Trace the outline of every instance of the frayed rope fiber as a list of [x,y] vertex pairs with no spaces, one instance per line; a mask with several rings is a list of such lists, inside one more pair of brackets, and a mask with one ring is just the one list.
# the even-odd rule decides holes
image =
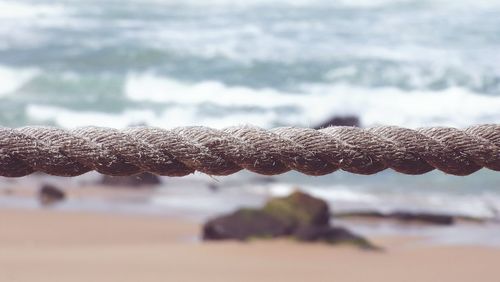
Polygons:
[[181,127],[169,130],[150,127],[134,127],[122,130],[97,127],[87,127],[70,130],[48,127],[0,128],[0,176],[19,177],[38,171],[57,176],[76,176],[93,170],[110,175],[132,175],[144,172],[170,176],[183,176],[198,171],[211,175],[228,175],[244,169],[264,175],[274,175],[293,170],[309,175],[323,175],[331,173],[339,169],[358,174],[373,174],[388,168],[407,174],[421,174],[437,169],[449,174],[468,175],[484,167],[500,172],[500,124],[488,124],[468,127],[462,130],[446,127],[419,128],[415,130],[391,126],[367,128],[345,127],[330,127],[318,130],[306,128],[285,127],[268,130],[250,126],[237,126],[220,130],[204,127]]

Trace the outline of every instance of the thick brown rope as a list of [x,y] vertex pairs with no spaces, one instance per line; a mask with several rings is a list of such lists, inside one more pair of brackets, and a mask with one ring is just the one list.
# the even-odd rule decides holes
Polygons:
[[248,126],[233,127],[220,130],[203,127],[183,127],[170,130],[148,127],[139,127],[122,130],[96,127],[88,127],[71,130],[46,127],[0,128],[0,176],[19,177],[38,171],[60,176],[76,176],[93,170],[110,175],[132,175],[145,171],[166,176],[182,176],[198,171],[212,175],[229,175],[243,169],[266,175],[273,175],[295,170],[308,175],[324,175],[340,169],[357,174],[373,174],[388,168],[407,174],[422,174],[435,169],[454,175],[468,175],[484,167],[500,172],[500,125],[491,124],[474,126],[462,130],[443,127],[422,128],[414,130],[404,128],[383,126],[365,129],[350,127],[329,127],[320,130],[286,127],[269,130]]

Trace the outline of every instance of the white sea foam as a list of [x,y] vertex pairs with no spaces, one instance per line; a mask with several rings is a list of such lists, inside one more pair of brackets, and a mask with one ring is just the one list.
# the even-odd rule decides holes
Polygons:
[[[477,123],[497,123],[500,119],[500,97],[475,94],[460,88],[453,88],[438,92],[414,91],[408,92],[393,88],[379,89],[368,89],[342,85],[302,85],[300,93],[290,93],[269,89],[255,89],[244,87],[231,87],[218,82],[203,82],[191,84],[150,75],[128,77],[125,89],[127,96],[133,103],[121,112],[109,113],[86,111],[77,111],[46,105],[28,105],[26,112],[29,118],[36,122],[51,122],[64,127],[95,125],[114,127],[124,127],[131,124],[144,123],[152,126],[167,127],[194,125],[201,125],[221,128],[234,125],[251,124],[267,128],[284,125],[308,126],[317,125],[333,115],[358,115],[366,126],[381,124],[399,125],[407,127],[430,126],[434,125],[462,127]],[[153,103],[156,107],[151,107],[145,103]]]
[[31,104],[26,107],[26,113],[29,118],[37,122],[50,123],[54,123],[62,127],[70,128],[91,125],[98,126],[123,128],[130,125],[155,119],[154,112],[147,110],[128,110],[118,114],[114,114],[99,112],[93,112],[89,111],[83,112],[73,111],[68,109],[52,106],[48,106]]
[[6,95],[14,92],[35,77],[39,72],[38,70],[34,69],[18,69],[2,66],[0,66],[0,96]]
[[[278,124],[291,124],[306,126],[317,124],[331,116],[352,114],[360,116],[365,125],[389,124],[413,127],[435,125],[464,126],[476,123],[498,122],[500,118],[500,97],[476,94],[461,88],[451,88],[440,91],[405,91],[393,88],[385,88],[369,89],[338,84],[326,85],[303,85],[298,93],[288,93],[270,89],[255,89],[244,87],[227,86],[219,82],[210,81],[195,83],[187,83],[148,74],[143,75],[132,75],[127,79],[125,90],[127,97],[133,101],[172,104],[187,108],[208,104],[227,108],[242,107],[253,107],[264,110],[264,114],[240,113],[233,111],[218,118],[209,117],[206,119],[203,114],[192,110],[188,124],[198,119],[200,123],[211,126],[225,124],[219,120],[231,120],[231,124],[252,123],[266,127]],[[180,112],[179,120],[187,117]],[[285,108],[290,112],[276,111]],[[195,113],[199,118],[191,116]]]
[[[357,191],[345,185],[334,185],[326,187],[312,187],[301,185],[299,190],[304,190],[311,195],[336,203],[341,201],[357,203],[369,203],[374,204],[380,202],[380,199],[374,195],[361,191]],[[252,187],[252,191],[257,194],[275,197],[281,197],[286,196],[298,189],[296,186],[285,183],[274,183],[268,187],[264,187],[256,186]]]
[[475,8],[482,7],[488,7],[497,6],[500,2],[500,1],[496,0],[459,0],[461,1],[453,0],[341,0],[339,1],[335,1],[337,5],[341,5],[349,7],[362,8],[373,8],[391,6],[405,4],[423,4],[432,5],[435,7],[449,8],[466,7],[471,6]]
[[276,120],[280,120],[276,113],[270,112],[265,114],[257,113],[252,114],[236,113],[229,113],[221,117],[205,117],[199,114],[196,106],[181,106],[168,109],[160,113],[156,113],[152,110],[142,109],[130,109],[117,113],[106,113],[91,111],[74,111],[60,107],[44,105],[39,105],[31,104],[26,107],[26,114],[32,122],[39,123],[52,123],[62,127],[69,128],[94,125],[99,126],[121,128],[136,124],[144,124],[167,128],[172,128],[178,126],[203,125],[218,128],[222,128],[242,124],[251,124],[264,127]]
[[49,17],[58,16],[64,13],[64,9],[61,5],[39,4],[34,4],[22,3],[18,1],[0,1],[0,20],[7,19],[23,19],[32,18]]
[[[277,6],[275,5],[284,6],[307,6],[330,5],[331,1],[319,0],[276,0],[272,1],[260,0],[247,0],[243,1],[223,0],[149,0],[146,2],[168,5],[196,6],[208,7],[210,8],[223,6],[226,7],[243,7],[266,6]],[[145,1],[143,0],[137,0],[140,1]]]
[[[50,106],[32,105],[27,107],[27,115],[35,121],[44,122],[50,121],[65,127],[81,126],[90,124],[114,127],[121,127],[140,122],[155,126],[170,127],[189,125],[202,125],[220,128],[240,124],[252,124],[263,127],[286,125],[311,126],[319,123],[334,115],[358,115],[365,125],[388,124],[412,127],[438,125],[444,125],[461,127],[476,123],[494,123],[500,121],[500,97],[475,94],[460,88],[451,88],[440,92],[424,91],[404,91],[392,88],[378,89],[359,88],[346,85],[302,85],[300,93],[290,93],[269,89],[255,89],[244,87],[231,87],[218,82],[203,82],[191,84],[151,75],[129,76],[125,88],[127,97],[133,102],[151,102],[157,105],[165,104],[165,109],[158,111],[147,108],[131,106],[120,113],[79,112]],[[207,106],[215,108],[216,114],[202,109]]]
[[459,1],[455,0],[339,0],[335,1],[323,0],[273,0],[275,1],[257,0],[234,1],[232,0],[135,0],[137,1],[169,5],[170,4],[192,6],[198,6],[215,7],[219,6],[240,7],[267,6],[277,5],[282,6],[296,6],[300,7],[305,6],[335,6],[361,8],[372,8],[396,5],[407,3],[425,3],[444,6],[455,5],[472,5],[476,3],[481,6],[492,6],[500,3],[498,0],[463,0]]
[[66,28],[75,24],[75,20],[68,19],[68,5],[58,4],[36,3],[32,3],[16,1],[10,1],[0,0],[0,38],[3,38],[0,42],[0,49],[15,49],[37,46],[59,39],[52,39],[50,35],[43,29],[54,27]]
[[146,101],[166,103],[190,104],[211,103],[227,106],[245,106],[266,105],[270,107],[283,105],[281,99],[286,98],[288,101],[288,96],[271,89],[266,89],[256,90],[244,87],[229,87],[217,81],[206,81],[192,84],[152,75],[147,74],[145,75],[130,75],[126,81],[125,90],[127,97],[134,101]]

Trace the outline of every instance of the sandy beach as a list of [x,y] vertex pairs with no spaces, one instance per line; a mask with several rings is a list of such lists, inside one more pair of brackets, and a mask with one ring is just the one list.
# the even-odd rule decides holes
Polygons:
[[371,252],[358,250],[347,246],[334,247],[318,244],[304,244],[286,240],[272,241],[205,243],[196,240],[200,226],[196,223],[176,218],[159,216],[117,215],[111,214],[33,210],[1,209],[0,214],[0,281],[7,281],[139,281],[304,281],[310,278],[319,281],[500,281],[500,269],[497,264],[500,259],[500,249],[471,246],[436,246],[419,244],[419,238],[387,237],[370,238],[385,248],[384,252]]

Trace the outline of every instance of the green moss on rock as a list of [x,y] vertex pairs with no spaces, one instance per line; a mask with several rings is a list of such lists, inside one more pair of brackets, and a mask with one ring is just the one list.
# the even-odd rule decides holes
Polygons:
[[329,222],[330,214],[328,204],[324,201],[299,191],[296,191],[286,197],[275,198],[268,201],[266,205],[261,209],[254,209],[242,208],[230,214],[218,217],[209,221],[204,225],[203,232],[203,238],[206,240],[220,240],[231,239],[242,240],[267,239],[279,237],[293,239],[304,242],[321,242],[329,244],[344,244],[353,245],[365,249],[377,249],[368,241],[359,235],[355,234],[344,228],[340,227],[331,226]]
[[301,226],[319,226],[328,225],[330,216],[328,204],[324,201],[299,191],[296,191],[286,197],[276,198],[272,199],[264,206],[263,211],[277,218],[293,228]]
[[272,238],[285,235],[289,232],[288,227],[276,218],[259,209],[240,209],[233,213],[210,220],[203,226],[203,238],[207,240],[217,240],[230,239],[245,240],[257,238]]

